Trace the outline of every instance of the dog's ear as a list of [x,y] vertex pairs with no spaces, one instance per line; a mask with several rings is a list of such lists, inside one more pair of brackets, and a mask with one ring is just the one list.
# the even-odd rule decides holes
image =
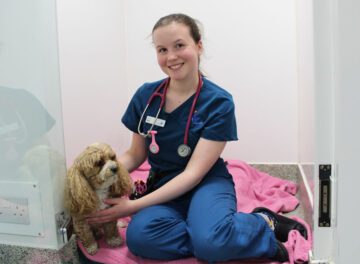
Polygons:
[[89,184],[80,170],[78,165],[74,165],[68,170],[67,177],[65,199],[65,207],[69,210],[71,214],[75,214],[80,215],[88,214],[95,211],[99,202],[97,196]]
[[128,172],[124,166],[120,163],[118,163],[118,168],[117,174],[118,178],[117,182],[112,185],[110,190],[113,197],[120,197],[125,195],[129,195],[132,193],[133,187],[132,181],[130,176]]

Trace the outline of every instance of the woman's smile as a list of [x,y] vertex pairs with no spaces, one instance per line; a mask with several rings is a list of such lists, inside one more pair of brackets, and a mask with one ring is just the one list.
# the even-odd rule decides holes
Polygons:
[[179,23],[173,22],[169,24],[158,28],[153,33],[153,40],[156,48],[158,63],[163,72],[173,80],[184,82],[193,81],[197,80],[199,65],[199,59],[202,49],[201,41],[195,42],[190,34],[189,29],[186,25]]
[[179,64],[175,64],[168,66],[171,70],[177,70],[183,66],[185,64],[183,63],[177,63]]

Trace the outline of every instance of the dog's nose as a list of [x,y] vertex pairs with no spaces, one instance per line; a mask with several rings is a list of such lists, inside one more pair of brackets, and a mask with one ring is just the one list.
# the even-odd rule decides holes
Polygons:
[[118,171],[118,167],[115,165],[111,167],[110,166],[110,170],[114,173],[116,173]]

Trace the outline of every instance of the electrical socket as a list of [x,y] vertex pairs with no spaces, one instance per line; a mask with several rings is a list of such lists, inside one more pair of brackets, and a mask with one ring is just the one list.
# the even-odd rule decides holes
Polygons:
[[12,197],[0,197],[0,223],[7,223],[16,224],[29,225],[30,223],[28,200],[28,199],[24,198]]

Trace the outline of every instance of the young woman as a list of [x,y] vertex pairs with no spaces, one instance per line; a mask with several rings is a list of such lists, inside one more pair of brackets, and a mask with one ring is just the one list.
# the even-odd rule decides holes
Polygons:
[[297,229],[305,236],[307,231],[301,224],[264,208],[257,208],[250,215],[236,211],[236,198],[233,180],[221,155],[227,141],[237,140],[236,122],[232,97],[229,93],[203,76],[199,70],[199,63],[203,48],[200,31],[195,20],[185,14],[171,14],[160,19],[153,28],[152,35],[160,68],[169,77],[164,80],[144,84],[135,93],[121,121],[133,132],[131,146],[119,159],[130,172],[137,168],[147,159],[151,165],[147,194],[133,201],[121,198],[106,200],[112,207],[90,216],[87,220],[91,223],[104,222],[126,216],[133,215],[127,230],[127,246],[132,253],[145,258],[169,260],[192,256],[209,261],[224,261],[232,259],[258,258],[266,258],[283,262],[288,260],[288,254],[282,242],[290,230]]

